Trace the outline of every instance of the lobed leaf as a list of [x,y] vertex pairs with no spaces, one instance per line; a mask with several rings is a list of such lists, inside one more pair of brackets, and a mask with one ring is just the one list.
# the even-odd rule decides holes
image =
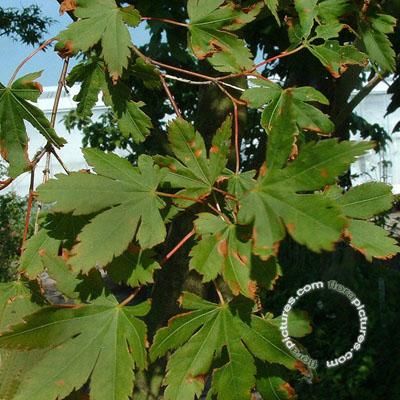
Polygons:
[[19,400],[30,398],[34,400],[52,400],[57,397],[64,398],[75,389],[79,389],[90,378],[90,397],[95,400],[128,399],[133,392],[134,369],[146,367],[145,343],[146,339],[146,326],[138,317],[149,311],[149,306],[122,307],[110,301],[104,301],[102,305],[89,305],[70,309],[45,308],[30,317],[25,324],[14,326],[11,332],[5,334],[0,337],[0,348],[25,350],[48,349],[45,354],[26,374],[15,398]]
[[101,55],[105,62],[110,75],[113,81],[117,81],[122,74],[123,70],[127,68],[129,59],[131,55],[131,38],[126,24],[135,27],[140,23],[140,16],[137,10],[130,6],[123,8],[118,7],[114,0],[101,0],[96,2],[89,0],[79,0],[74,13],[79,19],[58,35],[59,43],[58,48],[70,53],[81,51],[85,52],[89,50],[99,43],[101,43],[102,51]]
[[95,149],[85,149],[84,153],[87,160],[95,169],[98,174],[76,173],[68,176],[59,175],[57,180],[52,180],[38,188],[39,199],[46,203],[55,203],[52,208],[53,212],[68,213],[75,215],[85,215],[97,213],[81,231],[77,238],[78,242],[72,250],[72,256],[69,260],[70,265],[76,270],[87,272],[97,265],[105,266],[124,252],[132,241],[136,238],[142,248],[150,248],[163,241],[166,233],[160,210],[166,205],[155,192],[162,178],[159,168],[154,166],[150,157],[142,155],[139,159],[139,167],[133,167],[125,160],[120,159],[115,155],[103,153]]
[[5,87],[0,82],[0,153],[4,160],[9,163],[9,169],[8,173],[10,177],[15,178],[22,173],[29,169],[30,165],[28,154],[28,138],[25,125],[25,121],[30,123],[48,142],[59,148],[66,143],[64,139],[59,137],[42,111],[38,108],[32,105],[30,101],[36,102],[41,93],[41,86],[33,80],[40,76],[42,72],[28,74],[16,80],[10,87]]
[[247,8],[240,9],[232,1],[225,4],[225,0],[188,0],[187,9],[190,21],[189,26],[189,41],[190,47],[196,57],[200,59],[208,59],[215,69],[222,72],[239,72],[245,70],[251,69],[253,65],[251,52],[246,46],[245,42],[237,37],[232,31],[235,31],[254,20],[263,7],[261,2],[255,4]]

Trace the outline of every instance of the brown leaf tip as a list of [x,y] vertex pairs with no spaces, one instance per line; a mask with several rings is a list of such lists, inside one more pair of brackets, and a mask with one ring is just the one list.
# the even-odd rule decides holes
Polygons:
[[289,400],[297,398],[296,397],[296,393],[293,387],[287,382],[286,382],[280,386],[281,389],[286,392]]
[[63,0],[63,1],[60,6],[59,13],[60,11],[60,15],[62,15],[66,12],[73,12],[76,8],[77,7],[76,0]]

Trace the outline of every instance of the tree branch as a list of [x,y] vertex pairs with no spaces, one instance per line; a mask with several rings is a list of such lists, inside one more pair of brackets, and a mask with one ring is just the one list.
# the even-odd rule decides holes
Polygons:
[[170,90],[163,75],[164,74],[160,74],[160,79],[162,83],[164,90],[166,93],[177,116],[182,119],[182,115],[180,110],[171,91]]
[[183,245],[195,235],[195,230],[193,229],[166,255],[160,263],[160,265],[164,265]]
[[185,27],[187,28],[189,25],[185,23],[179,22],[171,19],[154,17],[141,17],[141,20],[144,21],[154,21],[161,22],[178,26]]
[[38,53],[42,50],[44,49],[54,41],[56,40],[55,38],[51,38],[46,41],[40,46],[36,49],[19,64],[10,79],[8,83],[9,88],[14,81],[19,72],[27,62],[31,59]]
[[346,104],[338,115],[335,122],[337,127],[340,127],[350,116],[356,107],[361,103],[364,98],[368,96],[377,85],[384,80],[387,74],[382,75],[376,74],[367,84],[360,89],[358,93],[354,96],[352,100]]

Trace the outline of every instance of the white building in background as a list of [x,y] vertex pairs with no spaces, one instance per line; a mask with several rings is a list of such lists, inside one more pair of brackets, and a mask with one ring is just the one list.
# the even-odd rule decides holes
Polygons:
[[[396,194],[400,193],[400,133],[392,134],[392,142],[388,146],[386,152],[377,154],[373,151],[359,159],[352,167],[352,173],[359,175],[354,184],[372,180],[377,181],[384,181],[392,185]],[[81,154],[82,136],[78,130],[69,133],[64,126],[63,119],[66,114],[77,106],[72,99],[80,88],[74,87],[67,92],[63,91],[61,99],[55,128],[59,136],[63,136],[68,142],[58,153],[70,171],[89,168]],[[387,84],[381,83],[359,106],[356,110],[357,114],[363,117],[370,123],[377,123],[385,128],[390,134],[400,118],[400,109],[395,113],[385,117],[386,110],[391,98],[386,94]],[[44,112],[48,118],[50,118],[57,87],[46,87],[37,104]],[[31,127],[28,127],[28,134],[30,138],[29,147],[29,154],[31,158],[45,143],[45,139]],[[28,193],[30,177],[28,173],[18,177],[8,190],[14,190],[23,195]],[[62,168],[54,157],[52,157],[50,169],[52,177],[57,173],[63,172]],[[107,109],[100,100],[92,111],[94,120]],[[42,178],[41,172],[44,168],[44,159],[37,166],[36,183],[40,183]]]
[[382,181],[392,185],[394,193],[400,194],[400,132],[391,134],[395,126],[400,120],[400,109],[392,114],[385,116],[387,108],[390,102],[390,95],[387,94],[387,84],[382,82],[373,91],[369,96],[365,98],[355,110],[357,114],[364,118],[370,123],[376,123],[383,127],[389,134],[393,140],[388,145],[385,152],[378,153],[371,151],[363,157],[359,158],[352,168],[352,173],[361,175],[353,181],[356,184],[371,180],[378,181]]

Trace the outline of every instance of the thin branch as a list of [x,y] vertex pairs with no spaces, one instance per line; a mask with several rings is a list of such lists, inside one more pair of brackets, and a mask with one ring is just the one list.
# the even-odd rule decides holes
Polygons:
[[304,49],[306,45],[302,45],[290,51],[285,51],[281,53],[280,54],[269,58],[255,65],[249,72],[253,72],[257,70],[259,68],[265,65],[273,62],[279,59],[281,59],[294,54]]
[[234,104],[245,106],[247,106],[247,102],[244,101],[236,98],[230,94],[228,90],[225,89],[221,83],[222,82],[215,81],[217,82],[214,82],[220,89],[232,102]]
[[239,116],[238,105],[235,103],[233,103],[234,111],[234,136],[235,148],[236,166],[235,170],[236,174],[239,174],[240,170],[240,149],[239,128]]
[[[58,110],[63,88],[64,88],[69,62],[68,56],[64,61],[59,80],[51,115],[50,125],[54,128],[55,126]],[[52,144],[48,142],[44,149],[44,153],[46,154],[46,159],[45,168],[43,171],[43,178],[42,183],[46,183],[49,179],[50,175],[50,169],[51,155],[53,154],[64,169],[68,173],[69,173],[65,166],[63,162],[54,149]],[[35,220],[34,234],[37,234],[39,230],[39,216],[43,206],[42,203],[38,203]]]
[[120,306],[121,308],[129,304],[137,295],[140,291],[142,287],[139,287],[135,289],[131,295],[130,295],[124,300],[119,304],[119,308]]
[[220,210],[209,203],[207,203],[209,202],[205,203],[208,207],[221,217],[227,224],[231,224],[231,222],[227,216],[221,211]]
[[213,83],[214,82],[210,80],[202,81],[195,81],[183,78],[168,74],[163,74],[164,78],[177,81],[188,84],[197,85],[209,85]]
[[156,191],[155,194],[159,196],[171,198],[176,199],[180,199],[194,202],[203,204],[204,202],[204,201],[198,198],[193,198],[186,196],[175,194],[160,192]]
[[223,297],[222,293],[218,287],[216,282],[214,280],[214,285],[220,302],[222,305],[225,304],[225,301]]
[[220,212],[222,212],[222,210],[217,198],[217,197],[214,191],[211,193],[213,194],[213,198],[215,202],[217,210]]
[[305,48],[305,45],[302,45],[290,51],[285,51],[281,53],[280,54],[269,58],[257,64],[251,69],[247,71],[245,71],[241,73],[235,73],[227,75],[217,78],[219,80],[231,79],[233,78],[240,77],[248,75],[250,75],[257,76],[258,78],[265,79],[266,78],[258,74],[254,75],[254,72],[259,68],[265,65],[294,54]]
[[47,152],[46,147],[45,147],[41,149],[34,158],[31,163],[31,169],[36,168],[36,167],[40,161],[46,153]]
[[[29,226],[33,204],[34,196],[35,198],[34,186],[35,174],[35,170],[38,164],[42,158],[46,153],[45,149],[42,149],[34,158],[31,163],[31,176],[30,183],[29,192],[25,222],[23,237],[21,248],[21,255],[26,241],[29,230]],[[38,222],[35,222],[35,226],[36,224]]]
[[170,90],[163,75],[161,73],[160,75],[160,79],[162,83],[164,89],[167,95],[176,114],[179,118],[182,118],[182,115],[180,110],[171,91]]
[[40,46],[36,49],[19,64],[10,79],[8,85],[9,87],[12,84],[19,72],[26,63],[38,53],[45,48],[54,41],[56,40],[55,38],[51,38],[46,41]]
[[[45,148],[46,160],[45,164],[45,168],[43,171],[43,176],[42,183],[46,183],[49,179],[50,171],[51,151],[51,147],[46,146]],[[43,206],[41,202],[39,202],[37,206],[34,229],[34,235],[38,234],[39,228],[39,216]]]
[[337,127],[340,127],[349,117],[354,110],[361,102],[364,98],[368,96],[371,92],[378,84],[384,80],[387,74],[382,75],[376,74],[366,85],[361,88],[357,94],[353,97],[351,101],[346,104],[338,115],[335,122],[336,122]]
[[29,226],[34,196],[34,183],[35,175],[35,171],[34,167],[31,171],[31,175],[28,200],[27,207],[27,209],[25,219],[25,223],[22,242],[21,249],[21,256],[24,250],[24,245],[27,239],[28,234],[29,230]]
[[188,28],[188,24],[180,22],[170,19],[165,18],[149,17],[141,17],[141,20],[144,21],[154,21],[161,22],[178,26],[184,27]]
[[234,138],[235,147],[236,167],[236,173],[237,175],[240,171],[240,150],[239,127],[239,114],[238,105],[247,105],[246,102],[237,99],[230,94],[227,90],[222,87],[221,88],[220,82],[216,83],[225,94],[229,97],[232,102],[234,111],[234,133],[235,131]]
[[[168,74],[164,74],[164,78],[165,78],[177,81],[188,84],[195,85],[209,85],[214,83],[216,82],[212,80],[200,81],[195,81],[183,78]],[[241,92],[244,92],[246,89],[227,83],[223,81],[219,81],[219,84]]]
[[0,181],[0,191],[8,187],[14,180],[13,178],[9,178],[3,181]]
[[229,224],[231,223],[227,216],[209,203],[202,199],[198,198],[193,198],[181,195],[161,192],[156,191],[155,194],[156,194],[162,197],[166,197],[174,199],[180,199],[194,202],[205,205],[211,209],[216,213],[219,215]]
[[195,231],[193,228],[175,247],[164,257],[160,264],[163,265],[183,246],[187,241],[195,235]]
[[213,189],[214,190],[222,194],[226,197],[232,200],[237,201],[239,200],[233,195],[221,189],[214,186]]
[[205,80],[214,81],[217,79],[216,78],[199,73],[188,70],[178,67],[177,67],[157,61],[147,56],[134,46],[132,48],[135,53],[141,58],[148,63],[162,68],[166,70],[171,70],[182,73],[187,75],[196,77]]
[[54,148],[53,146],[51,149],[51,151],[52,153],[62,168],[63,168],[67,175],[71,174],[70,173],[69,169],[66,167],[63,161]]
[[60,76],[54,102],[51,116],[51,120],[50,122],[52,127],[54,128],[55,126],[56,119],[60,100],[62,93],[62,91],[65,85],[66,76],[68,69],[69,62],[69,58],[67,56],[64,61],[62,70]]

